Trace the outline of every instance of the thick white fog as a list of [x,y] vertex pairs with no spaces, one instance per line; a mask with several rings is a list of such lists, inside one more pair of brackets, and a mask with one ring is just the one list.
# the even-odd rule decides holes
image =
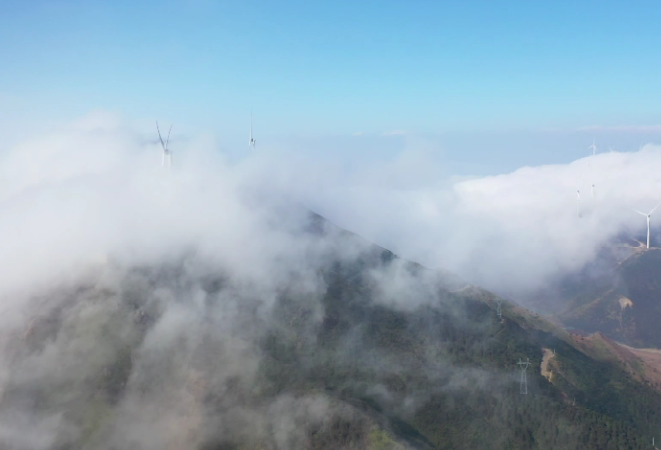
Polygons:
[[[264,150],[253,153],[246,147],[245,159],[229,164],[210,139],[200,138],[173,145],[173,170],[161,168],[160,146],[153,139],[132,129],[112,114],[95,113],[56,133],[36,137],[0,152],[0,266],[4,275],[0,281],[0,293],[32,287],[108,257],[155,258],[193,244],[237,267],[270,278],[268,260],[299,244],[281,232],[298,221],[290,212],[273,213],[283,202],[297,202],[405,258],[454,271],[473,282],[514,291],[537,287],[561,271],[579,269],[619,232],[642,238],[646,219],[631,210],[650,211],[661,199],[661,148],[650,145],[635,153],[601,153],[562,165],[524,167],[512,173],[489,177],[428,180],[435,167],[427,149],[411,148],[389,160],[362,163],[347,176],[342,165],[301,154]],[[577,189],[581,192],[580,219],[577,215]],[[285,228],[271,226],[277,216]],[[416,174],[425,174],[422,183]]]
[[[278,277],[278,271],[300,266],[303,259],[296,254],[307,245],[301,238],[290,239],[288,231],[302,222],[299,210],[290,208],[271,193],[262,190],[240,166],[228,167],[219,152],[203,140],[190,142],[186,148],[174,148],[174,166],[171,170],[161,167],[161,148],[155,144],[144,145],[144,138],[111,116],[96,114],[53,135],[38,136],[0,153],[0,259],[2,308],[6,314],[15,305],[15,299],[37,291],[47,283],[64,283],[110,259],[131,264],[156,262],[191,248],[222,264],[231,266],[237,274],[258,280],[265,287]],[[273,264],[276,258],[285,264]]]
[[[632,209],[648,212],[661,202],[661,147],[649,144],[636,152],[619,153],[615,152],[601,153],[565,164],[521,168],[511,173],[487,177],[473,178],[439,179],[437,183],[418,184],[407,189],[388,187],[391,171],[384,173],[382,178],[357,177],[349,183],[334,183],[329,175],[313,189],[306,190],[301,194],[313,208],[323,215],[404,257],[432,267],[441,267],[456,272],[472,282],[509,292],[524,292],[541,287],[552,277],[568,271],[576,271],[592,260],[599,250],[617,243],[613,239],[619,235],[644,241],[647,220]],[[431,162],[422,158],[417,161],[421,173],[429,173]],[[415,171],[408,165],[404,170],[415,185]],[[658,218],[652,217],[652,228],[661,223],[661,215],[657,210]],[[577,197],[580,190],[580,211]]]

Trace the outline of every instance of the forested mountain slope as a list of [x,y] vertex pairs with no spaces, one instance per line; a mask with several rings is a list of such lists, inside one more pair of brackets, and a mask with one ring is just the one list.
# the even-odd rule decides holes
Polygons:
[[[299,235],[312,246],[300,264],[286,263],[276,282],[261,284],[192,250],[157,264],[124,267],[111,261],[75,283],[60,286],[31,299],[37,313],[2,337],[3,364],[0,404],[0,447],[15,449],[351,449],[456,449],[465,448],[522,449],[648,449],[652,435],[661,428],[661,395],[616,361],[596,357],[590,346],[576,344],[574,337],[513,303],[502,303],[503,320],[496,315],[496,296],[448,274],[430,270],[396,256],[313,215]],[[527,371],[527,395],[520,394],[520,372],[515,363],[529,357],[531,364]],[[545,377],[540,367],[545,356]]]
[[567,300],[567,307],[557,318],[564,324],[590,332],[600,331],[614,339],[638,347],[650,347],[661,348],[661,329],[658,325],[661,320],[661,249],[654,248],[648,249],[639,248],[621,262],[615,265],[596,282],[588,282],[577,285]]

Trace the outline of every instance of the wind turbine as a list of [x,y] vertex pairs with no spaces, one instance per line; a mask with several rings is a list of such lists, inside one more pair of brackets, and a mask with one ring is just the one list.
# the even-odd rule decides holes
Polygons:
[[580,218],[580,190],[577,190],[577,217]]
[[[588,147],[589,151],[591,148],[592,152],[592,156],[595,156],[596,154],[597,148],[595,143],[595,139],[593,137],[593,142],[591,146]],[[593,183],[591,186],[591,197],[594,198],[594,192],[595,186]],[[588,164],[588,169],[590,165],[590,159],[588,159],[587,166]]]
[[168,167],[171,167],[172,159],[172,152],[168,148],[169,138],[172,127],[171,124],[165,143],[163,142],[157,120],[156,122],[157,130],[162,147],[163,151],[162,156],[162,166],[166,166],[166,160]]
[[253,147],[254,150],[255,148],[256,141],[253,137],[252,132],[252,109],[251,112],[250,129],[249,146]]
[[634,209],[634,211],[646,217],[647,219],[647,249],[651,248],[650,247],[650,218],[652,213],[660,206],[661,206],[661,203],[659,203],[647,214],[644,213]]
[[588,147],[588,150],[592,149],[592,155],[593,157],[596,153],[597,148],[595,144],[595,139],[593,139],[593,141],[592,145]]

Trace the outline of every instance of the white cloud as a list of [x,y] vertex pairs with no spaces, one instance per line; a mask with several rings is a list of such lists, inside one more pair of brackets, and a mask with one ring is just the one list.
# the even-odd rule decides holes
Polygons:
[[[576,270],[588,261],[617,234],[624,231],[632,235],[643,231],[645,224],[630,208],[647,210],[661,201],[661,148],[650,145],[635,153],[604,153],[567,164],[523,168],[508,174],[479,178],[451,180],[412,184],[417,177],[428,180],[425,174],[439,167],[422,154],[416,158],[396,159],[382,174],[391,174],[377,179],[373,174],[380,169],[367,168],[354,181],[339,185],[330,181],[305,195],[309,204],[340,224],[404,256],[434,267],[444,267],[492,288],[525,289],[538,287],[551,277],[565,270]],[[582,192],[582,218],[576,218],[576,189]],[[403,184],[394,174],[413,180],[408,189],[397,188]],[[595,184],[595,198],[591,197],[591,184]]]
[[264,217],[277,202],[265,192],[260,191],[259,179],[252,177],[247,166],[228,167],[221,155],[203,141],[191,142],[185,149],[173,147],[175,164],[170,172],[161,167],[159,145],[140,145],[142,138],[113,118],[95,114],[59,133],[35,138],[16,146],[0,158],[0,240],[3,249],[0,260],[3,276],[0,282],[0,295],[61,278],[92,260],[98,260],[105,255],[153,260],[191,245],[201,245],[207,253],[234,266],[238,272],[268,281],[275,278],[268,267],[274,258],[296,253],[297,243],[288,240],[286,222],[296,223],[299,217],[290,211],[281,220],[285,228],[275,228],[265,222]]
[[[248,206],[252,201],[264,205],[280,197],[300,201],[341,225],[404,256],[434,267],[443,267],[491,287],[503,285],[525,288],[538,285],[559,271],[579,268],[616,234],[624,230],[642,231],[644,224],[630,208],[649,209],[661,200],[661,150],[651,145],[636,153],[603,153],[565,165],[525,167],[508,174],[481,178],[439,178],[444,160],[436,159],[435,151],[416,144],[393,157],[369,162],[345,175],[345,167],[332,161],[270,152],[260,152],[231,167],[207,140],[194,140],[174,149],[175,163],[172,173],[162,171],[158,145],[140,145],[145,140],[112,115],[96,113],[55,134],[35,138],[16,146],[0,160],[0,234],[6,240],[0,261],[7,271],[0,288],[36,278],[36,273],[53,274],[82,261],[121,249],[155,254],[170,246],[201,242],[252,273],[272,270],[265,262],[293,243],[260,222],[263,213]],[[581,189],[583,217],[576,219],[576,189]],[[590,194],[592,182],[597,187],[594,200]]]

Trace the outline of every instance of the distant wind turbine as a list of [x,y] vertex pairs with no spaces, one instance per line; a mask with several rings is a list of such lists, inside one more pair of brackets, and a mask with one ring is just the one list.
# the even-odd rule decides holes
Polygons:
[[253,114],[251,109],[250,131],[249,144],[254,150],[255,148],[256,141],[253,137],[252,131],[252,118]]
[[577,217],[580,218],[580,190],[577,190]]
[[[589,151],[591,148],[592,152],[592,156],[595,156],[597,151],[597,148],[595,143],[595,139],[593,137],[593,142],[591,146],[588,147]],[[591,197],[594,198],[594,192],[595,186],[593,183],[591,186]],[[588,158],[587,164],[589,169],[590,163],[590,159]]]
[[597,148],[595,144],[595,140],[593,138],[593,142],[592,145],[588,147],[589,151],[591,148],[592,152],[593,157],[596,154]]
[[661,207],[661,203],[659,203],[647,214],[644,213],[634,209],[634,211],[646,217],[647,221],[647,249],[651,248],[650,247],[650,221],[651,215],[660,205]]
[[172,152],[168,148],[170,133],[172,128],[171,124],[165,143],[163,142],[157,120],[156,122],[157,130],[162,147],[163,151],[162,156],[162,166],[165,166],[167,161],[168,167],[171,167],[172,159]]
[[609,149],[612,154],[614,152],[613,148],[609,146]]

